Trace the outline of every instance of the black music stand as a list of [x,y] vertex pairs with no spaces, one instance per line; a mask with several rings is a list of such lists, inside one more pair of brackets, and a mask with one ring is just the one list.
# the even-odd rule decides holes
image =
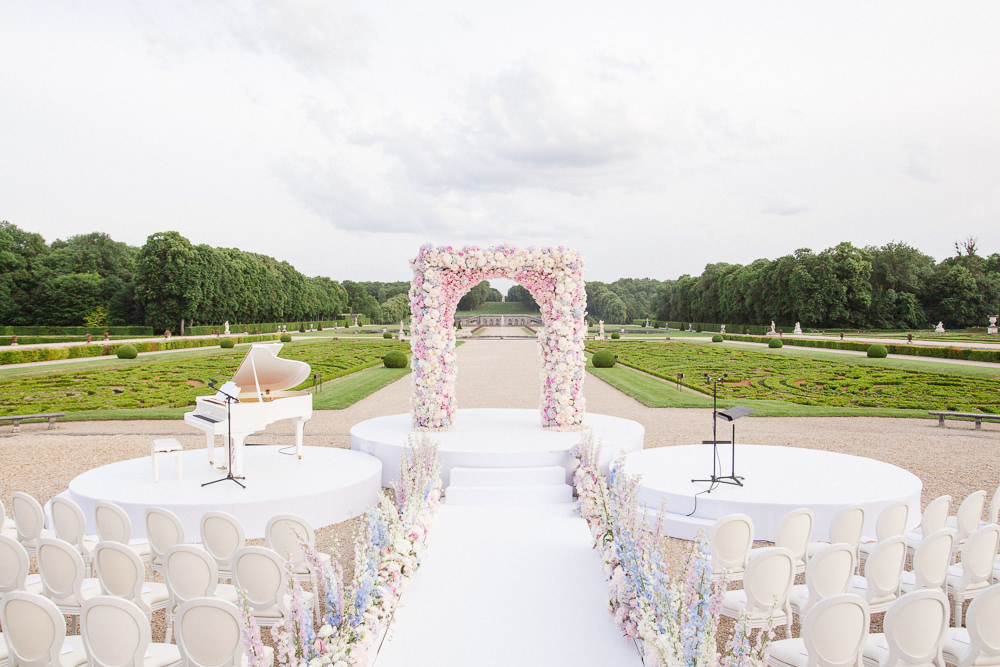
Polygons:
[[719,479],[724,479],[733,480],[724,483],[733,483],[742,486],[743,477],[735,475],[735,426],[734,421],[755,411],[753,409],[743,406],[735,406],[727,410],[714,413],[715,420],[722,419],[732,423],[731,458],[731,471],[729,475]]
[[[232,441],[231,404],[234,402],[238,403],[241,401],[237,397],[228,393],[223,389],[218,389],[218,393],[222,393],[226,400],[227,412],[228,442],[227,441],[228,453],[228,468],[226,476],[218,479],[203,483],[202,487],[219,482],[230,480],[236,483],[244,489],[247,487],[239,480],[245,480],[244,476],[237,476],[233,475],[233,448]],[[215,388],[214,382],[209,382],[210,387]]]
[[[735,426],[733,426],[732,441],[718,441],[717,436],[717,423],[719,418],[731,422],[754,411],[742,406],[736,406],[727,411],[719,412],[717,408],[717,384],[727,378],[727,373],[715,379],[706,374],[705,379],[713,385],[713,439],[709,441],[702,441],[702,444],[713,444],[712,462],[713,468],[711,477],[703,479],[692,479],[691,482],[708,482],[712,485],[708,492],[715,488],[717,484],[722,483],[743,486],[743,477],[735,475]],[[732,453],[730,475],[721,475],[722,470],[718,470],[719,463],[718,448],[719,444],[730,444]]]

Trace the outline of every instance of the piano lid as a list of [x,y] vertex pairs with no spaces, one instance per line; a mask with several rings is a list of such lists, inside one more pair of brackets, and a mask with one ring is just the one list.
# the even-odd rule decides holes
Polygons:
[[305,381],[311,373],[311,367],[304,362],[280,358],[276,356],[283,346],[282,342],[268,344],[256,343],[251,346],[232,379],[243,391],[263,393],[268,390],[277,391],[291,388]]

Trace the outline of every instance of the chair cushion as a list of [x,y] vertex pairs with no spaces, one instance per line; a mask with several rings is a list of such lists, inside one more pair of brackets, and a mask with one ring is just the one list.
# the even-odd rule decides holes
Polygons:
[[[274,649],[268,646],[264,646],[264,663],[265,667],[272,667],[274,663]],[[241,667],[248,667],[249,663],[249,659],[245,652],[244,653],[241,658]]]
[[238,605],[239,603],[239,598],[237,590],[235,586],[231,584],[218,584],[215,590],[214,597],[231,602]]
[[88,659],[82,641],[82,637],[78,636],[67,636],[63,645],[62,651],[59,655],[59,659],[61,667],[80,667],[88,663]]
[[181,656],[178,648],[175,644],[151,643],[147,648],[144,658],[144,667],[165,667],[180,664],[181,660]]
[[[309,574],[308,564],[303,564],[293,570],[293,574],[300,575]],[[331,561],[331,557],[329,554],[321,552],[317,552],[323,565],[327,564]]]
[[948,628],[942,645],[943,651],[943,656],[948,663],[953,664],[958,664],[962,658],[970,651],[970,642],[969,633],[966,628]]
[[807,664],[808,658],[803,639],[799,638],[792,638],[772,642],[768,645],[767,652],[768,657],[767,664],[772,665],[790,667],[797,667]]
[[889,653],[889,648],[884,633],[874,633],[869,635],[863,651],[863,657],[865,665],[870,667],[882,664],[888,659]]

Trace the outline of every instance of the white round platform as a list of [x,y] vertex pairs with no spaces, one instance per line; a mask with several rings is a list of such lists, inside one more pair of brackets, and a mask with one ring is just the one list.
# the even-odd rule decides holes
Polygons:
[[[852,504],[862,504],[866,513],[864,534],[874,537],[877,517],[882,508],[902,500],[909,504],[909,528],[916,527],[920,518],[922,482],[914,474],[891,464],[867,458],[819,450],[773,446],[737,444],[735,474],[744,478],[742,486],[720,484],[709,493],[701,493],[711,486],[706,482],[691,482],[692,478],[707,478],[712,474],[712,445],[691,445],[656,448],[630,454],[625,458],[625,471],[642,474],[640,502],[654,512],[666,501],[668,535],[690,539],[721,517],[733,513],[743,513],[752,517],[755,527],[755,539],[772,540],[777,523],[788,511],[801,507],[811,508],[815,514],[814,539],[827,540],[830,522],[840,510]],[[718,475],[730,474],[730,449],[728,445],[719,445],[723,469]]]
[[[438,441],[440,458],[442,462],[442,481],[446,488],[450,483],[450,470],[455,467],[482,468],[527,468],[558,466],[570,469],[570,449],[581,441],[582,431],[557,431],[545,429],[540,424],[538,411],[531,409],[467,409],[458,411],[454,427],[449,431],[423,432]],[[356,424],[351,430],[351,448],[377,456],[382,462],[382,482],[384,486],[397,477],[400,458],[407,444],[407,436],[413,433],[411,415],[407,413],[375,418]],[[616,457],[620,451],[633,452],[643,449],[644,427],[635,421],[599,414],[586,414],[585,425],[593,427],[602,447],[602,462],[606,465]]]
[[200,448],[183,452],[183,482],[178,482],[173,461],[166,456],[159,461],[159,483],[152,482],[151,459],[146,457],[117,462],[90,470],[73,479],[64,494],[81,506],[88,521],[88,533],[96,533],[93,517],[96,501],[111,501],[123,507],[131,519],[133,538],[145,538],[145,510],[150,507],[166,508],[181,517],[187,541],[200,541],[200,519],[207,511],[226,511],[240,519],[249,538],[263,537],[267,521],[276,514],[293,513],[302,516],[316,528],[336,523],[361,514],[378,501],[381,484],[381,462],[376,458],[344,449],[327,447],[304,447],[301,461],[294,455],[280,454],[278,446],[250,446],[244,448],[245,489],[229,480],[202,487],[202,483],[224,477],[227,473],[207,464],[205,451]]

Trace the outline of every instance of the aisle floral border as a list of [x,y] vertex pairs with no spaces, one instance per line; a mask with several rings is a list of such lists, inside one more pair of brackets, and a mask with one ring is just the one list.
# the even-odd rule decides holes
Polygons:
[[[406,451],[400,463],[399,479],[393,482],[395,502],[383,491],[379,504],[367,511],[365,524],[355,540],[354,581],[346,585],[336,554],[325,565],[316,550],[299,539],[312,571],[320,574],[316,592],[325,602],[325,612],[317,629],[298,583],[289,578],[289,614],[274,635],[276,642],[275,665],[301,667],[369,665],[377,651],[376,641],[386,630],[398,603],[404,583],[418,568],[429,526],[440,504],[442,489],[437,442],[424,435],[410,435]],[[242,600],[244,644],[250,667],[263,667],[266,663],[260,632],[244,596]]]
[[636,641],[647,667],[758,667],[764,664],[764,652],[772,633],[769,629],[758,634],[755,641],[751,641],[744,616],[737,620],[732,638],[720,652],[717,645],[717,635],[725,586],[724,580],[713,584],[710,545],[705,535],[699,535],[682,563],[669,564],[663,527],[664,507],[659,510],[653,531],[647,529],[647,518],[639,502],[640,475],[624,472],[622,452],[605,475],[600,464],[600,445],[591,429],[572,452],[577,464],[573,478],[581,516],[587,521],[609,582],[609,610],[625,636]]
[[524,248],[502,245],[486,247],[470,246],[459,248],[424,244],[410,264],[414,273],[410,288],[412,367],[414,390],[411,400],[413,424],[417,429],[444,430],[453,426],[457,407],[455,396],[456,373],[454,316],[460,298],[481,281],[499,277],[514,280],[527,289],[538,304],[545,325],[537,333],[543,365],[541,376],[541,422],[545,427],[579,427],[583,422],[585,404],[582,390],[585,376],[586,286],[583,277],[583,263],[578,252],[564,247]]

